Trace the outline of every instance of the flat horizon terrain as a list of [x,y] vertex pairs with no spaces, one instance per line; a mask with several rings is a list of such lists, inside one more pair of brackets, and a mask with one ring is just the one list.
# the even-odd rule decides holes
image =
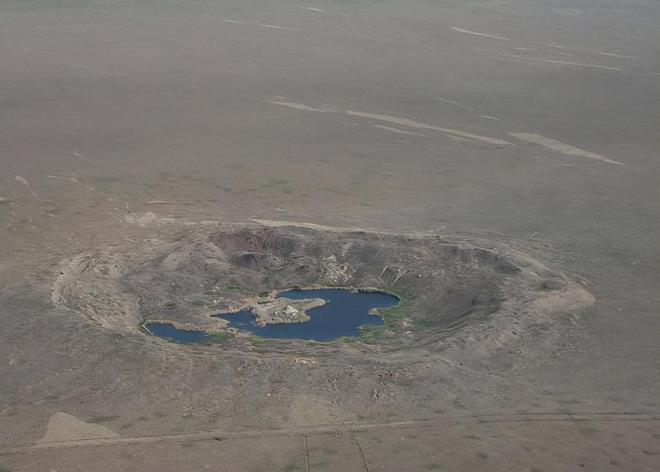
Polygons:
[[[2,0],[0,10],[0,471],[459,471],[660,471],[660,4],[655,0],[390,0],[236,1],[188,0]],[[130,313],[198,323],[221,310],[182,291],[200,280],[210,281],[217,261],[239,249],[255,260],[230,262],[244,270],[233,284],[255,283],[253,294],[279,287],[276,270],[250,273],[261,267],[261,245],[292,237],[313,256],[331,248],[345,248],[317,261],[341,279],[394,287],[412,271],[423,281],[454,275],[442,307],[416,300],[429,314],[469,306],[497,308],[462,325],[422,324],[366,343],[270,343],[241,337],[208,348],[178,345],[144,334]],[[232,298],[232,283],[217,290],[220,306]],[[224,228],[250,228],[241,242]],[[425,253],[450,265],[426,265]]]

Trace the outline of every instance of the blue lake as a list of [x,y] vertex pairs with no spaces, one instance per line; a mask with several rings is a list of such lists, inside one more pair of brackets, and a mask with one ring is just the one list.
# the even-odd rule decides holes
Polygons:
[[[345,336],[349,337],[358,336],[361,326],[375,326],[384,324],[382,318],[376,315],[370,315],[369,311],[374,308],[389,308],[399,304],[399,299],[392,295],[382,293],[360,292],[338,289],[320,289],[316,290],[292,290],[281,292],[277,298],[298,299],[322,298],[326,301],[325,305],[308,310],[309,320],[305,322],[285,324],[274,324],[261,327],[255,324],[255,316],[247,309],[235,313],[212,315],[229,321],[231,327],[265,338],[288,339],[299,339],[319,341],[328,341]],[[210,335],[202,331],[191,331],[181,330],[167,324],[146,322],[145,326],[151,334],[179,343],[198,343],[212,340]]]
[[278,298],[297,299],[321,298],[327,301],[325,305],[308,310],[309,320],[305,322],[285,324],[274,324],[261,327],[254,323],[255,317],[248,309],[232,314],[220,314],[215,316],[229,321],[231,327],[250,332],[258,336],[266,338],[289,339],[299,339],[321,341],[328,341],[346,336],[350,337],[358,335],[361,326],[372,325],[382,325],[383,321],[380,316],[370,315],[369,311],[373,308],[387,308],[395,306],[399,303],[399,298],[388,294],[365,292],[352,292],[348,290],[336,289],[320,289],[316,290],[291,290],[279,293]]
[[173,341],[184,344],[201,342],[208,339],[209,335],[202,331],[191,331],[178,329],[168,324],[156,323],[146,323],[145,326],[151,334]]

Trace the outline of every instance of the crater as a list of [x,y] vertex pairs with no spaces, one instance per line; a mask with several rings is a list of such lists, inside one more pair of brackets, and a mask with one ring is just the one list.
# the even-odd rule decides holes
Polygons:
[[[577,312],[595,301],[592,295],[580,284],[507,245],[466,238],[450,238],[437,235],[403,235],[292,226],[221,225],[216,228],[183,233],[173,240],[149,240],[137,245],[81,254],[63,263],[52,290],[53,303],[72,310],[108,330],[137,334],[146,332],[172,338],[180,330],[190,337],[238,343],[252,335],[291,341],[308,340],[334,341],[357,335],[356,340],[398,348],[478,339],[482,347],[505,345],[528,329],[555,324],[556,315]],[[351,304],[326,316],[328,310],[340,305],[332,296],[359,299],[361,313],[348,315]],[[293,287],[312,291],[286,291]],[[360,289],[359,293],[341,289]]]

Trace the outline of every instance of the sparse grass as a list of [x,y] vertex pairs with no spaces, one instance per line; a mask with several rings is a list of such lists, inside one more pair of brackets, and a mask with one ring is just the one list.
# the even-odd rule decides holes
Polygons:
[[189,426],[184,424],[179,424],[175,426],[170,430],[171,434],[183,434],[189,432],[190,430]]
[[384,326],[370,326],[369,325],[360,327],[359,331],[358,339],[365,343],[370,343],[375,341],[382,336],[384,330]]
[[284,466],[282,469],[283,472],[294,472],[300,470],[302,470],[299,464],[293,462]]
[[[377,313],[383,320],[384,324],[381,326],[365,326],[361,327],[357,340],[367,343],[374,342],[381,338],[389,331],[399,331],[398,322],[407,317],[410,306],[410,300],[392,288],[387,288],[382,290],[385,293],[396,297],[400,300],[396,306],[389,308],[381,308],[377,309]],[[342,338],[342,342],[351,342]]]
[[414,328],[417,328],[422,330],[429,329],[433,327],[433,324],[431,320],[416,320],[414,324]]
[[221,331],[210,334],[210,337],[213,342],[221,342],[226,341],[230,339],[233,339],[234,335],[232,333],[225,331]]
[[285,179],[275,178],[271,178],[261,185],[262,188],[272,190],[279,191],[285,194],[290,194],[294,191],[289,181]]
[[119,417],[117,416],[93,416],[88,419],[87,422],[90,423],[96,424],[110,422],[115,420]]
[[263,345],[268,343],[272,340],[255,335],[251,335],[250,338],[250,342],[254,345]]
[[426,469],[429,470],[434,471],[441,470],[441,468],[440,464],[436,463],[430,463],[426,465]]
[[285,179],[275,178],[271,178],[263,185],[266,186],[273,187],[285,185],[288,185],[289,181]]
[[588,425],[580,425],[582,426],[578,426],[578,431],[581,435],[586,436],[588,437],[593,435],[599,431],[598,428]]
[[243,288],[237,285],[231,284],[225,284],[224,287],[224,289],[230,292],[242,292],[244,291]]
[[383,318],[385,328],[390,330],[399,331],[398,323],[405,318],[409,318],[409,316],[411,305],[411,300],[396,290],[390,287],[383,290],[386,293],[395,296],[399,299],[399,303],[395,306],[390,308],[380,309],[378,311],[379,315]]

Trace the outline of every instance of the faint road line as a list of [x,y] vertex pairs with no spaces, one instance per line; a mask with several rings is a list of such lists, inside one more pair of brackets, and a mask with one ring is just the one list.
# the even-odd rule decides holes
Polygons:
[[305,453],[305,464],[306,472],[310,472],[310,459],[309,454],[308,441],[307,434],[304,434],[303,437]]
[[156,436],[116,437],[54,441],[1,450],[0,455],[13,454],[44,449],[103,446],[114,446],[128,444],[148,444],[160,442],[182,442],[212,440],[220,438],[224,440],[276,436],[285,436],[335,433],[336,431],[357,433],[383,429],[398,429],[456,425],[475,423],[483,424],[492,423],[574,422],[598,421],[603,422],[660,422],[660,414],[648,414],[633,412],[599,412],[567,414],[561,413],[531,413],[515,414],[486,414],[445,416],[431,419],[378,423],[333,423],[294,428],[287,428],[268,430],[250,430],[237,432],[218,430]]
[[369,472],[369,470],[365,456],[363,451],[359,443],[356,438],[353,438],[353,442],[354,442],[358,450],[361,459],[362,467],[364,472]]

